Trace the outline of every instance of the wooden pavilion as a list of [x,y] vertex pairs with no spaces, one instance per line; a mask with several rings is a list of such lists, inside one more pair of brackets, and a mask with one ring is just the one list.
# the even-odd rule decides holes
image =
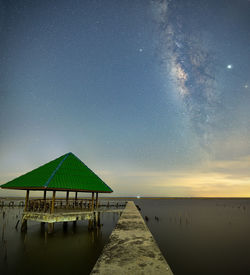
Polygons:
[[[68,209],[80,210],[84,209],[85,210],[92,211],[98,207],[98,193],[110,193],[114,191],[106,184],[91,170],[78,158],[74,154],[70,152],[35,169],[2,185],[1,188],[6,189],[26,190],[25,208],[23,212],[49,213],[51,218],[54,213],[59,209],[64,209],[59,211],[66,213]],[[30,191],[43,191],[44,193],[43,198],[39,199],[29,199]],[[78,192],[92,193],[92,200],[77,199]],[[56,192],[61,191],[67,192],[65,200],[56,200]],[[75,192],[75,197],[73,201],[69,200],[69,192]],[[48,191],[52,191],[52,199],[45,198]],[[37,220],[42,221],[42,217]]]

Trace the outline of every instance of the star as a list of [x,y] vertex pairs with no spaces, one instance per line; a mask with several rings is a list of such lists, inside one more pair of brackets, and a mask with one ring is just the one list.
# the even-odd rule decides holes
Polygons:
[[248,87],[247,83],[246,85],[245,83],[244,88],[247,89]]
[[143,49],[141,48],[140,47],[139,52],[143,52]]
[[233,67],[230,63],[228,66],[227,64],[227,69],[232,69]]

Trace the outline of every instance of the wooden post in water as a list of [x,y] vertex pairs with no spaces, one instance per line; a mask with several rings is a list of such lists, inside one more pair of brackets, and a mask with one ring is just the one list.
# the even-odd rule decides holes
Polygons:
[[27,230],[27,218],[26,220],[23,216],[22,221],[21,228],[21,232],[26,232]]
[[67,191],[66,196],[66,208],[68,208],[69,204],[68,199],[69,201],[69,191]]
[[28,207],[29,201],[29,190],[27,190],[26,193],[25,206],[24,212],[25,210],[26,212]]
[[91,230],[93,230],[93,220],[91,219],[89,219],[88,224],[88,228],[89,232]]
[[94,212],[94,219],[93,224],[94,222],[94,228],[96,228],[97,221],[96,212]]
[[101,226],[100,221],[100,212],[97,212],[97,226],[100,227]]
[[52,234],[54,230],[54,223],[48,223],[48,234]]
[[54,189],[53,194],[52,201],[51,212],[52,213],[54,213],[55,202],[55,198],[56,192]]
[[96,210],[98,207],[98,192],[96,192]]
[[93,212],[94,208],[94,192],[92,192],[92,202],[91,209]]

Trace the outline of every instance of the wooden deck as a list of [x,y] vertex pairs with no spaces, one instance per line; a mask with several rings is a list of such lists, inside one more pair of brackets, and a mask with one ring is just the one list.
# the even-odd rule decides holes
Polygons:
[[30,220],[40,222],[54,223],[57,222],[65,222],[85,220],[90,220],[94,219],[94,216],[105,212],[106,213],[122,213],[123,209],[122,208],[118,209],[113,209],[111,208],[107,209],[101,208],[99,209],[95,209],[94,211],[88,210],[71,210],[69,209],[65,211],[66,210],[60,209],[60,210],[53,213],[39,212],[24,211],[23,214],[23,220]]
[[53,234],[54,223],[61,222],[65,223],[70,222],[75,222],[83,220],[89,220],[89,229],[93,229],[95,226],[100,224],[100,214],[106,212],[115,212],[122,213],[126,203],[125,201],[119,202],[118,201],[114,202],[109,201],[105,203],[100,202],[96,204],[91,203],[91,201],[87,199],[71,200],[55,200],[53,209],[52,206],[51,200],[34,199],[29,201],[26,208],[23,213],[21,227],[21,231],[27,231],[27,221],[34,221],[48,224],[48,232]]

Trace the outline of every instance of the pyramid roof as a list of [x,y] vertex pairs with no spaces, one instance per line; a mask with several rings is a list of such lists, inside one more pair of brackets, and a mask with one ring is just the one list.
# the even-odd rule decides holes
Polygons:
[[73,191],[92,192],[109,193],[113,192],[111,188],[106,184],[90,169],[77,157],[72,153],[70,152],[55,159],[33,170],[10,181],[2,185],[1,184],[1,188],[12,189],[17,189],[50,190]]

